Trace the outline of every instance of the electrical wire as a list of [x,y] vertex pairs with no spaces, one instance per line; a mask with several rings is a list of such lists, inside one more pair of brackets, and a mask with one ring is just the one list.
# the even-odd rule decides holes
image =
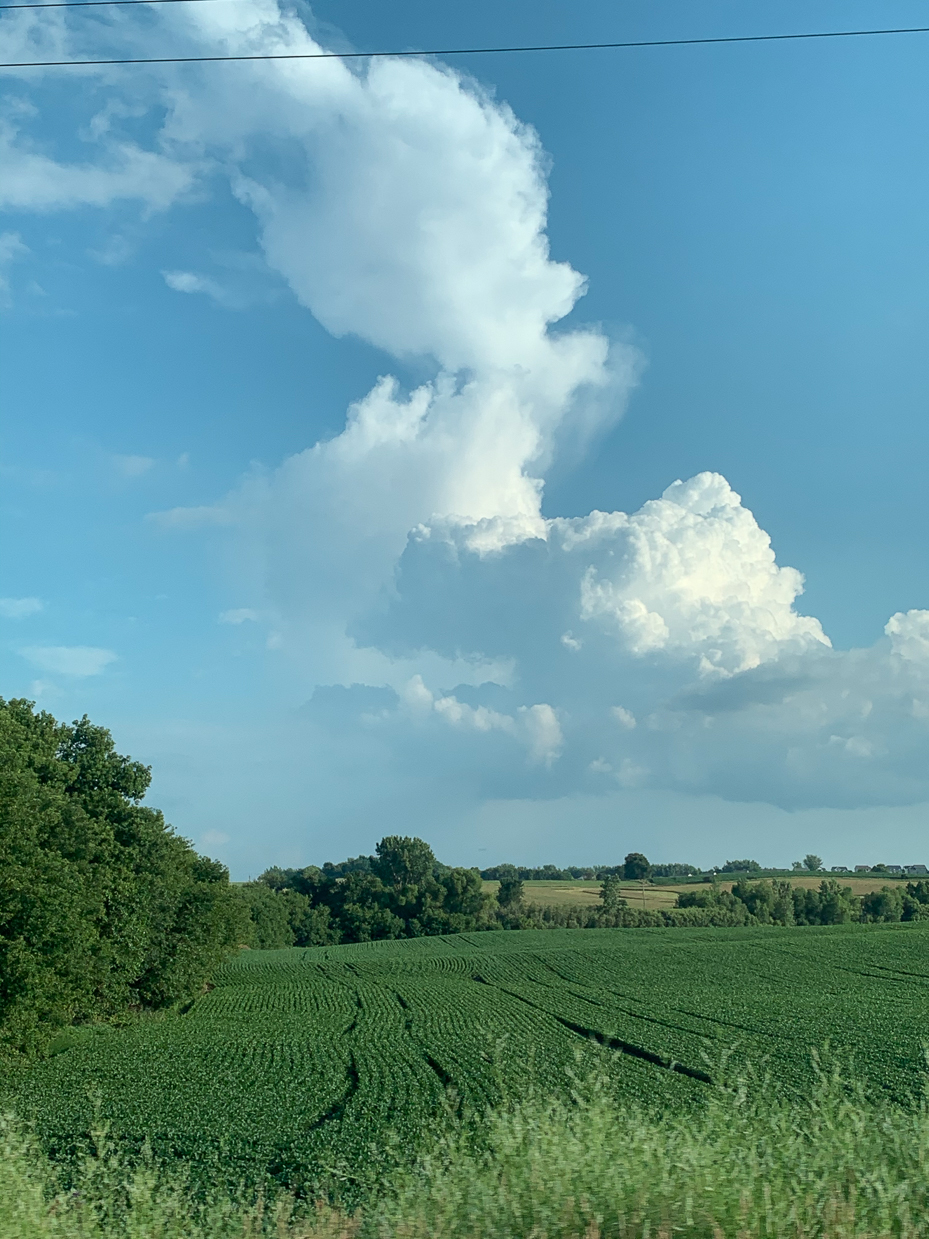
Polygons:
[[132,5],[176,3],[208,2],[208,0],[43,0],[37,3],[24,3],[0,4],[0,11],[18,9],[70,8],[75,7],[97,7],[119,5]]
[[[0,63],[0,69],[51,67],[232,62],[277,60],[368,59],[388,57],[447,56],[539,52],[553,52],[773,42],[929,33],[929,27],[888,28],[784,34],[735,36],[554,45],[537,45],[356,52],[271,53],[230,55],[95,59],[82,60]],[[118,3],[181,2],[181,0],[71,0],[71,3],[41,4],[35,7],[78,7],[94,3]]]

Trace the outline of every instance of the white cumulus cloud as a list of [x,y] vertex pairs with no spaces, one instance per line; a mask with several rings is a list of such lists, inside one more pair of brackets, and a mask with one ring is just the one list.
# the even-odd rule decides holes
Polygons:
[[420,720],[433,713],[453,727],[480,733],[503,732],[513,737],[525,746],[532,761],[550,765],[560,754],[563,744],[563,736],[555,710],[547,703],[518,706],[513,714],[506,714],[483,705],[473,706],[450,694],[435,698],[420,676],[416,675],[405,688],[404,698],[407,705]]
[[192,170],[159,152],[144,149],[131,142],[110,140],[97,144],[84,163],[60,162],[32,146],[10,122],[0,126],[0,162],[5,170],[0,182],[0,207],[10,210],[49,211],[72,209],[83,206],[104,207],[121,200],[136,200],[153,210],[164,210],[190,188],[195,177]]
[[114,467],[121,476],[127,479],[133,479],[142,476],[150,471],[157,462],[154,458],[142,455],[124,454],[117,454],[112,457]]
[[[598,555],[598,562],[588,567],[581,585],[581,617],[611,627],[632,653],[643,654],[660,650],[700,656],[702,672],[730,674],[760,665],[789,645],[829,644],[818,620],[797,614],[793,603],[802,591],[803,577],[794,568],[777,566],[769,538],[720,474],[704,473],[685,482],[678,481],[634,515],[593,513],[590,517],[565,523],[564,550]],[[610,562],[603,562],[602,547],[610,547]]]
[[14,262],[23,258],[30,252],[28,246],[23,242],[19,233],[10,231],[0,232],[0,305],[9,305],[10,291],[9,268]]
[[929,669],[929,610],[911,610],[905,613],[897,613],[891,617],[885,627],[885,633],[889,636],[893,653],[904,659],[924,663]]
[[101,648],[84,646],[31,646],[19,650],[20,654],[34,665],[47,672],[77,677],[87,677],[99,674],[110,664],[117,660],[118,655],[113,651]]
[[219,617],[219,622],[232,625],[239,625],[245,622],[253,622],[259,620],[258,612],[250,608],[234,608],[222,612]]
[[17,598],[8,597],[0,599],[0,617],[8,619],[21,619],[40,612],[44,605],[40,599],[35,597],[27,597]]

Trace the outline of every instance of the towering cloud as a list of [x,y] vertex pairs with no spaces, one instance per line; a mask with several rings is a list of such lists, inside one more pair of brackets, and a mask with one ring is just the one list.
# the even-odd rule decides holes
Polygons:
[[[143,90],[165,113],[146,147],[119,137],[115,104],[86,130],[97,164],[57,164],[7,135],[16,201],[40,209],[138,196],[153,210],[223,179],[252,214],[264,258],[330,333],[356,335],[424,376],[408,391],[388,372],[348,410],[342,433],[297,453],[212,505],[168,513],[165,525],[223,525],[239,542],[244,573],[228,616],[269,620],[268,645],[291,662],[311,719],[349,762],[361,743],[379,746],[385,779],[453,775],[473,795],[565,796],[623,786],[706,792],[785,805],[901,803],[929,796],[924,756],[929,704],[929,611],[895,615],[873,649],[834,652],[818,621],[797,611],[801,573],[777,563],[769,538],[724,479],[714,472],[676,483],[639,510],[545,520],[541,503],[545,473],[560,443],[619,417],[638,373],[639,356],[595,329],[563,325],[585,289],[583,277],[548,253],[544,159],[537,135],[476,83],[440,64],[388,59],[367,63],[311,60],[152,68]],[[320,50],[302,23],[271,0],[246,0],[234,5],[164,6],[144,27],[145,54],[315,53]],[[181,293],[224,297],[216,278],[173,269],[164,278]],[[140,51],[144,28],[126,14],[106,27],[110,47]]]

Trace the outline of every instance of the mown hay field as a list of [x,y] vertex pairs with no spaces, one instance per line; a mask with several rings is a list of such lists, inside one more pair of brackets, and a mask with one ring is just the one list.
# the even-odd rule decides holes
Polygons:
[[776,1094],[803,1096],[814,1078],[809,1049],[828,1043],[880,1096],[911,1102],[922,1088],[923,1046],[929,1027],[929,923],[791,929],[689,930],[565,930],[482,933],[325,948],[243,952],[216,977],[216,986],[182,1013],[78,1038],[48,1061],[5,1079],[0,1103],[32,1121],[45,1146],[60,1157],[79,1147],[101,1119],[130,1151],[148,1142],[157,1155],[185,1158],[215,1182],[253,1181],[269,1174],[284,1184],[311,1189],[328,1176],[374,1174],[385,1156],[416,1149],[430,1123],[448,1107],[477,1111],[505,1096],[562,1092],[585,1062],[607,1072],[619,1097],[677,1110],[702,1104],[710,1080],[754,1066]]

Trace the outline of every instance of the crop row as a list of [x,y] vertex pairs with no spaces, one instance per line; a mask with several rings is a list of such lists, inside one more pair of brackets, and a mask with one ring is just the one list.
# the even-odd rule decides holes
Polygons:
[[159,1152],[192,1158],[208,1173],[236,1180],[270,1173],[295,1185],[331,1175],[352,1177],[416,1146],[444,1106],[478,1110],[507,1094],[559,1090],[585,1062],[611,1074],[618,1090],[645,1103],[691,1105],[726,1058],[732,1071],[754,1064],[770,1074],[772,1088],[805,1089],[811,1078],[809,1050],[828,1040],[880,1089],[906,1099],[918,1088],[929,1005],[928,925],[828,929],[721,931],[559,931],[483,934],[347,947],[244,953],[218,975],[216,987],[187,1012],[89,1038],[5,1086],[5,1101],[30,1116],[50,1147],[62,1155],[80,1146],[99,1117],[132,1148],[148,1142]]

